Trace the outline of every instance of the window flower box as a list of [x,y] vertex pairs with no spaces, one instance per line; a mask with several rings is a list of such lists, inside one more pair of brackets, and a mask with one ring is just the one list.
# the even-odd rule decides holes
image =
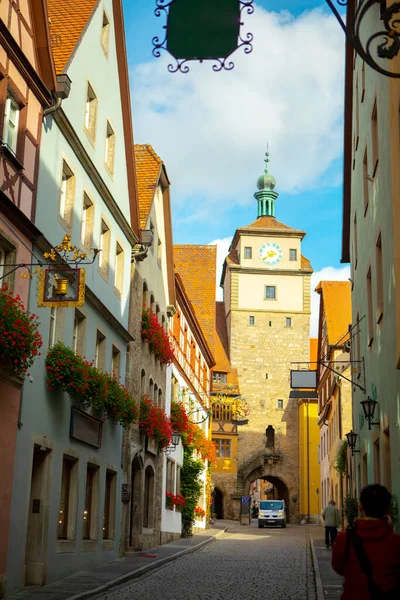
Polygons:
[[[40,349],[42,345],[42,339],[38,330],[38,317],[26,310],[19,295],[14,297],[8,290],[7,284],[4,284],[0,289],[0,361],[3,366],[7,365],[7,370],[14,376],[24,377],[29,369],[32,365],[37,356],[40,356]],[[17,386],[21,382],[17,380]]]
[[172,345],[170,339],[169,334],[160,323],[157,316],[150,308],[145,308],[142,312],[141,333],[143,341],[149,344],[149,349],[161,363],[168,365],[172,363],[174,356]]
[[172,432],[171,421],[164,411],[156,405],[152,399],[147,395],[142,397],[140,404],[139,426],[142,433],[147,436],[154,439],[158,444],[159,450],[167,447],[171,444],[172,438]]

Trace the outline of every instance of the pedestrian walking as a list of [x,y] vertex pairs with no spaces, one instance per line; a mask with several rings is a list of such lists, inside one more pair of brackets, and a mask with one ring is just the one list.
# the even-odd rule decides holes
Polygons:
[[338,509],[334,500],[330,500],[328,505],[324,509],[322,513],[322,517],[324,521],[325,529],[325,545],[327,549],[332,548],[336,538],[338,532],[338,528],[341,523],[341,517],[339,509]]
[[354,528],[338,534],[332,553],[332,565],[335,571],[344,577],[344,584],[342,600],[400,600],[400,536],[394,533],[388,513],[391,499],[391,495],[386,488],[378,484],[372,484],[365,487],[361,491],[359,508],[361,517],[356,519]]

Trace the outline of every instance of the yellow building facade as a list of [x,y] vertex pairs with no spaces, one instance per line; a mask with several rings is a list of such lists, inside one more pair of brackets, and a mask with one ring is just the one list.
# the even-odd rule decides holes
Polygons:
[[[320,470],[318,450],[319,450],[320,434],[318,423],[318,400],[314,398],[299,398],[298,403],[299,429],[299,463],[300,485],[300,519],[309,522],[318,522],[321,510],[320,491]],[[311,369],[316,369],[317,351],[318,340],[313,337],[310,341],[310,359]]]

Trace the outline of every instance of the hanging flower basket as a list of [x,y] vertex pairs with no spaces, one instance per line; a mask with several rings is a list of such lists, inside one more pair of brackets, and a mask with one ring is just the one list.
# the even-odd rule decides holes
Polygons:
[[174,353],[168,332],[163,327],[159,322],[157,315],[149,308],[142,310],[141,336],[144,342],[148,343],[150,350],[161,363],[167,365],[171,364],[174,358]]
[[10,370],[17,375],[24,376],[32,365],[36,357],[40,355],[40,349],[42,345],[42,339],[38,329],[39,324],[37,316],[26,310],[19,295],[15,296],[8,292],[8,288],[5,283],[0,289],[0,362],[3,366],[7,364]]
[[200,520],[204,519],[206,515],[206,511],[200,507],[198,506],[197,505],[194,512],[197,519]]
[[188,417],[183,403],[172,400],[171,405],[171,422],[173,431],[176,431],[182,434],[187,432],[189,424]]
[[57,342],[49,351],[46,358],[47,382],[49,390],[60,387],[73,398],[79,400],[85,409],[91,407],[96,410],[104,409],[106,415],[104,419],[119,423],[126,428],[132,423],[137,421],[138,415],[138,405],[123,385],[113,376],[94,367],[93,363],[88,361],[60,342]]
[[201,429],[201,428],[194,424],[188,422],[188,427],[186,432],[182,434],[182,442],[184,447],[191,448],[196,451],[203,461],[207,461],[211,464],[215,464],[216,460],[215,445],[212,440],[208,439]]
[[142,433],[152,438],[157,442],[160,449],[166,448],[171,444],[172,438],[172,432],[171,421],[162,408],[157,407],[153,400],[147,395],[142,397],[140,404],[140,410],[139,425]]

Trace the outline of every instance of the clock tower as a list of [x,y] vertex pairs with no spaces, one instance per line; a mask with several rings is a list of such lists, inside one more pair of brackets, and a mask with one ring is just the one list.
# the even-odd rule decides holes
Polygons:
[[300,443],[298,399],[291,397],[290,380],[291,362],[309,362],[310,332],[310,279],[313,271],[309,261],[302,255],[301,244],[306,232],[279,222],[275,217],[275,203],[278,197],[275,178],[268,173],[268,152],[264,174],[259,177],[255,194],[258,206],[257,219],[249,225],[237,229],[224,264],[221,283],[224,291],[224,305],[231,365],[237,369],[240,389],[250,408],[249,423],[240,428],[237,449],[237,475],[229,489],[222,490],[231,513],[238,515],[240,496],[249,494],[250,486],[256,480],[265,480],[265,488],[273,486],[275,498],[284,499],[292,522],[298,520],[300,495],[299,450]]

